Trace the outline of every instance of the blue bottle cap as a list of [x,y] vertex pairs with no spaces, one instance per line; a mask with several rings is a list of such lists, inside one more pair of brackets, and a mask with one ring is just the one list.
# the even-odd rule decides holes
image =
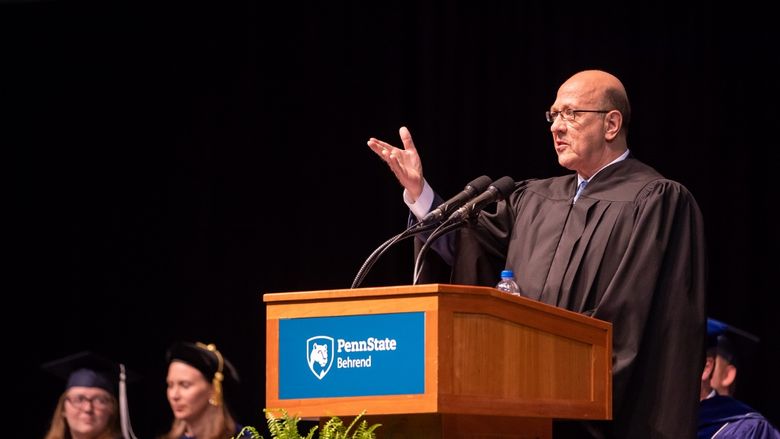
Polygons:
[[514,274],[512,270],[502,270],[501,275],[502,279],[504,277],[514,277]]

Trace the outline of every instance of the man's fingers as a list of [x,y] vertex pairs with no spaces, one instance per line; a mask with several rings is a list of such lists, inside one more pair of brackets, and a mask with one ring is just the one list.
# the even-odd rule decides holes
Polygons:
[[387,161],[389,155],[392,150],[392,145],[388,148],[384,142],[380,142],[375,139],[370,139],[367,143],[370,149],[380,156],[383,160]]
[[412,139],[411,133],[409,131],[404,125],[399,129],[399,133],[405,150],[416,151],[416,148]]
[[368,141],[374,143],[380,147],[390,149],[395,148],[394,146],[386,142],[380,140],[378,139],[372,138]]
[[378,154],[381,154],[384,148],[375,141],[372,139],[367,142],[367,144],[371,150]]
[[408,151],[416,153],[416,149],[409,130],[405,127],[400,127],[399,132],[404,147],[404,151],[388,143],[372,137],[368,140],[367,145],[389,165],[395,174],[400,171],[402,167],[401,156],[406,151]]
[[386,161],[389,167],[399,181],[399,182],[403,182],[406,174],[406,171],[404,167],[401,163],[397,153],[395,154],[389,154]]

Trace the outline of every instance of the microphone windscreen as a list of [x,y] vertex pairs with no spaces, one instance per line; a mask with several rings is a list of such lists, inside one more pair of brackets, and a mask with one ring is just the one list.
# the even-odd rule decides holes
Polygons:
[[514,190],[515,184],[514,180],[508,176],[504,176],[492,183],[492,186],[496,188],[500,194],[503,199],[507,198],[512,192]]
[[475,189],[476,193],[480,193],[485,191],[489,186],[492,182],[491,178],[485,175],[484,175],[475,179],[468,184],[467,187],[469,186]]

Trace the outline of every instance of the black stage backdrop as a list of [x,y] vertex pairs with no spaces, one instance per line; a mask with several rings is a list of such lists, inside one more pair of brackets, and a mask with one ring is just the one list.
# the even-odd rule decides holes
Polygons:
[[[134,428],[142,439],[164,432],[172,420],[165,396],[165,348],[175,340],[214,342],[241,372],[242,387],[234,406],[244,424],[263,425],[264,379],[264,293],[349,287],[364,259],[381,243],[404,228],[407,213],[395,178],[365,144],[371,135],[399,144],[398,127],[409,126],[423,159],[428,180],[446,198],[477,176],[527,178],[561,175],[544,116],[561,82],[580,69],[601,68],[623,79],[634,107],[628,145],[638,157],[692,189],[706,220],[710,265],[709,314],[762,337],[753,370],[741,374],[740,396],[780,425],[777,370],[780,349],[773,298],[777,293],[777,221],[768,211],[777,199],[770,179],[777,160],[777,28],[766,11],[743,1],[724,9],[683,5],[565,5],[559,2],[294,2],[278,4],[247,2],[78,2],[56,1],[9,1],[0,5],[4,150],[12,177],[7,225],[4,349],[14,411],[9,437],[42,437],[63,384],[41,371],[39,364],[86,348],[123,361],[143,378],[129,387]],[[363,286],[410,284],[413,252],[408,240],[386,254],[366,279]]]

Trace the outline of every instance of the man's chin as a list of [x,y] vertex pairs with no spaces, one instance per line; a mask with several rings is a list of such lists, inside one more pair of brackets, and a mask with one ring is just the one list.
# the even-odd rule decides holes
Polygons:
[[561,166],[565,168],[570,170],[574,170],[575,162],[564,153],[558,156],[558,161]]

